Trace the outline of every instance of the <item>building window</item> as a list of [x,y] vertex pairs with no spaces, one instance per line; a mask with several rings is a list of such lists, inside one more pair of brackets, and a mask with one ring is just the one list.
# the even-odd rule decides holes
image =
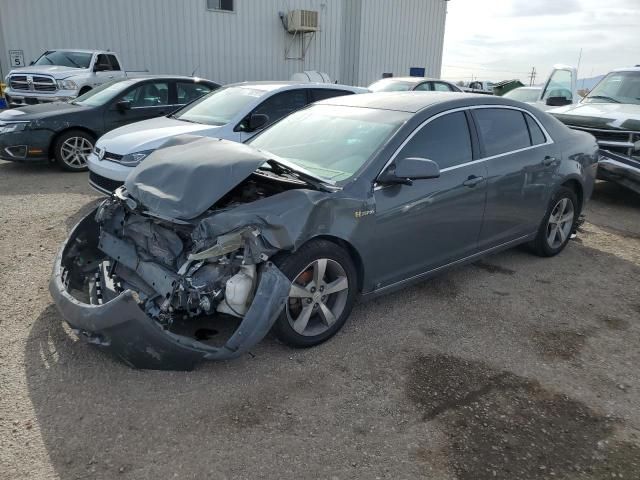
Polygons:
[[206,0],[206,6],[207,10],[225,11],[232,12],[234,11],[234,0]]

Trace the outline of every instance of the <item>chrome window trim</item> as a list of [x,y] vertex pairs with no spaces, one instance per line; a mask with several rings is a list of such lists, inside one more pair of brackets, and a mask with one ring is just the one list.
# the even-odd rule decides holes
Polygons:
[[[554,144],[554,141],[540,121],[532,114],[525,109],[519,107],[506,105],[476,105],[471,106],[459,107],[441,112],[427,119],[414,129],[411,133],[394,152],[376,176],[376,178],[394,161],[400,152],[406,145],[418,132],[432,121],[445,115],[462,111],[481,109],[493,109],[495,108],[513,110],[519,111],[533,118],[536,123],[540,128],[546,140],[546,142],[503,153],[481,158],[457,165],[445,168],[439,171],[442,173],[478,163],[508,155],[525,151],[543,146]],[[376,190],[382,187],[374,183]]]

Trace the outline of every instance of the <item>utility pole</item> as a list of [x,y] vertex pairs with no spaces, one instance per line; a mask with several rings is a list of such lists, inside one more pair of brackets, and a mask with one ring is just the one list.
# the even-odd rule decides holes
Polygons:
[[529,76],[530,76],[530,86],[534,86],[533,85],[535,81],[536,75],[536,70],[535,66],[534,66]]

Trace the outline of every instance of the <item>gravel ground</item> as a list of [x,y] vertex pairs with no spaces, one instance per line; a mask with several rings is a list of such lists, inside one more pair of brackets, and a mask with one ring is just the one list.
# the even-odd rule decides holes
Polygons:
[[70,228],[99,198],[88,189],[85,174],[64,174],[53,168],[0,162],[0,446],[0,479],[97,478],[276,479],[421,478],[473,480],[562,478],[569,479],[640,478],[640,197],[601,182],[588,209],[584,231],[559,257],[542,260],[516,248],[390,296],[357,306],[344,330],[328,343],[310,350],[290,350],[267,337],[250,355],[226,363],[208,363],[189,373],[133,370],[79,340],[64,326],[49,297],[47,285],[54,253]]

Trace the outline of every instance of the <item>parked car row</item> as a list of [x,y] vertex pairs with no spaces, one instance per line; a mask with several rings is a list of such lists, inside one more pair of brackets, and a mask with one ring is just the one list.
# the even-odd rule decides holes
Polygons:
[[[68,171],[90,170],[89,183],[109,198],[75,227],[56,258],[49,290],[65,319],[88,341],[110,349],[132,367],[186,369],[202,360],[232,358],[248,350],[272,330],[285,344],[306,348],[326,341],[344,325],[358,296],[371,297],[397,289],[466,262],[525,242],[540,256],[554,256],[566,246],[593,188],[598,159],[606,146],[623,148],[631,160],[637,149],[633,118],[604,124],[628,134],[625,145],[587,134],[606,129],[576,122],[573,113],[594,103],[622,102],[635,96],[636,76],[620,71],[575,108],[575,69],[559,66],[529,102],[461,92],[455,85],[436,79],[411,77],[382,79],[367,89],[327,83],[277,82],[247,82],[219,87],[215,82],[189,77],[148,76],[107,82],[71,101],[21,107],[0,114],[0,157],[23,161],[55,159]],[[222,344],[200,334],[234,318],[240,325]],[[566,111],[550,109],[565,104]]]
[[[245,133],[236,126],[267,122],[255,112],[262,101],[250,94],[252,104],[235,98],[243,90],[256,88],[245,84],[224,88],[179,111],[176,118],[150,120],[166,122],[171,137],[160,145],[155,129],[138,129],[104,141],[111,149],[122,142],[128,152],[147,149],[117,191],[78,224],[56,258],[49,290],[66,321],[87,341],[110,350],[134,368],[189,369],[202,360],[227,359],[243,354],[271,330],[284,342],[295,347],[309,347],[328,340],[345,325],[357,297],[374,297],[487,255],[526,242],[541,256],[552,256],[563,250],[591,193],[595,176],[598,148],[592,136],[567,127],[544,112],[523,103],[497,97],[447,92],[391,92],[335,95],[292,112],[252,135],[244,144],[198,134],[212,126],[207,124],[179,136],[177,120],[211,118],[207,105],[211,98],[233,98],[220,113],[218,127],[236,135]],[[222,340],[201,335],[234,318],[239,325],[231,336]],[[316,85],[281,90],[308,102]],[[98,142],[98,156],[106,150]]]

